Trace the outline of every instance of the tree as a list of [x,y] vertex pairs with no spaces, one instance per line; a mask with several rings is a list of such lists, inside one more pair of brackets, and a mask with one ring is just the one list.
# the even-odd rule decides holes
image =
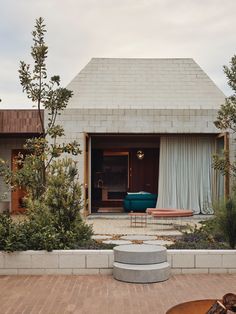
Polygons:
[[[33,33],[33,45],[30,50],[34,63],[32,73],[29,65],[21,61],[19,70],[20,80],[23,90],[37,107],[41,129],[41,133],[39,137],[28,139],[24,147],[27,151],[26,157],[20,153],[16,161],[20,166],[17,171],[13,172],[4,160],[0,160],[0,175],[4,176],[5,180],[13,189],[17,186],[25,187],[27,192],[26,200],[28,219],[18,225],[10,220],[0,216],[0,233],[5,234],[5,239],[1,245],[6,250],[33,249],[62,249],[75,248],[84,241],[91,239],[92,228],[81,220],[80,211],[83,205],[82,200],[81,185],[79,184],[77,163],[71,158],[66,158],[63,154],[76,155],[80,153],[78,142],[58,144],[56,140],[64,135],[64,128],[56,123],[57,116],[65,109],[73,92],[60,86],[60,76],[54,76],[47,80],[46,60],[48,51],[44,38],[46,31],[43,19],[38,18]],[[44,124],[42,113],[42,108],[46,109],[49,116],[48,123]]]
[[[216,121],[214,123],[217,128],[223,131],[229,131],[235,134],[236,132],[236,55],[234,55],[231,60],[229,66],[224,66],[223,68],[226,75],[228,84],[232,89],[233,93],[230,97],[226,98],[225,102],[220,108],[218,112]],[[226,150],[222,156],[215,155],[213,164],[214,168],[220,170],[224,175],[227,174],[231,175],[234,179],[236,176],[236,161],[230,161],[229,156],[229,152]]]
[[[72,91],[60,86],[60,78],[57,74],[48,80],[46,62],[48,52],[48,48],[44,39],[46,31],[43,18],[36,19],[36,24],[32,33],[33,39],[33,45],[31,48],[31,55],[33,59],[33,68],[31,71],[31,66],[23,61],[20,62],[19,76],[22,87],[28,98],[31,99],[38,112],[39,119],[42,131],[39,137],[31,138],[27,140],[24,147],[28,152],[25,157],[20,153],[16,161],[20,166],[18,171],[13,173],[6,167],[6,163],[0,163],[0,174],[4,175],[7,183],[13,187],[17,186],[21,186],[25,187],[34,200],[41,197],[46,189],[47,185],[47,171],[54,159],[59,157],[64,153],[75,155],[81,153],[77,142],[58,145],[56,140],[64,135],[64,128],[56,123],[57,117],[66,107],[70,98],[72,97]],[[43,107],[48,111],[48,125],[44,124],[42,112]]]

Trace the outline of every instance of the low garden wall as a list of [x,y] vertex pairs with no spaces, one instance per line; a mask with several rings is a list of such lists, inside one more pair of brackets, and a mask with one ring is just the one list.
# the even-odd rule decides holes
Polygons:
[[[66,274],[85,275],[112,274],[113,260],[113,250],[56,250],[52,252],[40,251],[29,251],[9,253],[4,252],[0,252],[0,275],[23,275],[28,274],[32,275],[53,274]],[[236,273],[236,250],[167,250],[168,261],[171,266],[172,274],[191,273]]]
[[236,250],[168,250],[167,257],[168,255],[168,261],[171,267],[172,274],[184,274],[191,273],[189,274],[202,273],[236,273]]

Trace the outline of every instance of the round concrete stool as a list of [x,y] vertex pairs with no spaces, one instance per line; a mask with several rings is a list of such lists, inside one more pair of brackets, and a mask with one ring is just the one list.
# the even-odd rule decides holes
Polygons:
[[152,283],[164,281],[168,279],[169,279],[170,273],[170,268],[169,263],[165,262],[158,264],[138,265],[118,263],[119,262],[114,262],[113,267],[113,274],[114,278],[120,281],[132,283]]
[[118,246],[114,248],[114,261],[117,262],[128,264],[139,264],[137,265],[153,264],[165,262],[167,261],[167,257],[166,248],[162,246],[155,245],[139,244],[132,244],[130,245],[126,245]]

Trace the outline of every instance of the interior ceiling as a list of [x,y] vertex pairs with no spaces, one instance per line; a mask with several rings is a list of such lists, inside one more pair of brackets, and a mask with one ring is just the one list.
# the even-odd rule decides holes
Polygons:
[[102,149],[107,148],[111,149],[111,148],[115,149],[130,148],[158,148],[160,145],[160,137],[156,135],[105,135],[102,135],[98,136],[92,136],[92,148]]
[[[164,135],[162,134],[90,134],[91,138],[92,149],[115,149],[120,150],[118,149],[137,148],[160,148],[160,137]],[[179,136],[177,137],[186,136],[210,137],[216,137],[216,134],[164,134],[166,136]]]

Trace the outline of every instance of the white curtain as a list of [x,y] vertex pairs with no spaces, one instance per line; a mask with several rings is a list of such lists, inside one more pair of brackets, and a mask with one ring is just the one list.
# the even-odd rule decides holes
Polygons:
[[212,138],[178,136],[174,137],[161,137],[160,148],[159,179],[159,186],[157,208],[189,209],[194,211],[194,213],[204,213],[202,214],[212,213],[212,179],[213,175],[212,162],[212,156],[214,152],[214,142]]

